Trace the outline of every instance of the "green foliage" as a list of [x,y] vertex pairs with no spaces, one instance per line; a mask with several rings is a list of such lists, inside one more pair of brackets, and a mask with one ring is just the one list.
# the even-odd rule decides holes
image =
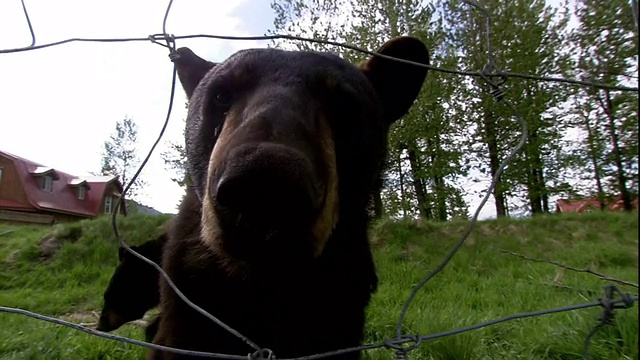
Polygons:
[[[574,95],[575,113],[581,129],[588,133],[582,140],[582,147],[575,150],[575,157],[585,157],[588,161],[580,163],[587,177],[595,182],[597,193],[602,196],[607,192],[635,198],[638,193],[638,106],[637,93],[629,93],[607,90],[585,89]],[[631,81],[637,82],[637,60],[638,54],[637,31],[632,19],[628,2],[623,0],[617,0],[605,3],[591,0],[581,0],[577,2],[576,15],[582,25],[571,35],[576,52],[575,67],[570,73],[574,76],[613,85],[623,85]],[[636,75],[628,75],[634,67]]]
[[[459,90],[463,100],[470,105],[465,108],[474,122],[474,131],[468,142],[470,162],[477,163],[475,170],[487,176],[494,174],[499,164],[511,150],[520,136],[521,130],[515,117],[520,116],[526,121],[529,135],[523,150],[510,164],[499,180],[495,195],[496,211],[500,217],[508,214],[507,196],[513,204],[511,210],[515,210],[518,203],[523,204],[533,213],[550,212],[549,197],[557,193],[557,188],[565,183],[560,170],[567,164],[557,163],[562,149],[561,138],[567,126],[558,109],[569,96],[564,86],[552,83],[510,80],[502,86],[507,106],[499,104],[490,96],[486,85],[483,81],[473,82],[470,88]],[[445,18],[450,27],[449,41],[465,55],[463,62],[466,68],[480,69],[492,59],[497,67],[504,71],[529,74],[556,74],[567,70],[570,63],[565,47],[567,14],[540,1],[516,1],[506,2],[495,0],[482,3],[491,16],[491,42],[492,56],[485,51],[487,45],[485,15],[478,10],[471,10],[460,2],[449,2]]]
[[[181,187],[184,187],[188,181],[187,164],[186,151],[184,143],[184,140],[179,142],[169,141],[166,144],[169,148],[160,154],[164,162],[166,170],[175,173],[170,179]],[[185,127],[183,130],[183,137],[184,137],[186,126],[186,119],[184,119]],[[186,102],[184,107],[188,109],[188,102]]]
[[[110,136],[109,140],[104,142],[104,147],[102,156],[101,175],[117,175],[125,188],[133,177],[140,163],[140,160],[137,154],[137,126],[134,120],[126,116],[124,119],[116,122],[115,130]],[[141,189],[146,183],[140,174],[128,191],[126,196],[132,199],[136,199],[141,193]]]
[[183,144],[172,142],[168,143],[169,150],[162,153],[163,160],[167,169],[173,171],[178,175],[171,177],[171,180],[181,186],[185,186],[187,180],[186,167],[186,152],[185,148]]
[[[389,156],[386,164],[381,199],[386,216],[449,220],[469,213],[464,196],[477,195],[467,184],[488,180],[519,139],[521,128],[515,117],[520,116],[526,121],[529,135],[525,146],[503,173],[493,194],[497,216],[540,214],[552,212],[556,198],[595,194],[614,195],[620,192],[620,177],[624,176],[631,198],[638,193],[638,132],[637,93],[610,92],[614,127],[594,96],[603,92],[585,91],[590,97],[565,84],[510,79],[500,87],[506,94],[502,103],[490,96],[490,87],[482,80],[431,71],[412,110],[392,127],[389,139]],[[481,3],[491,17],[491,54],[488,49],[486,17],[483,13],[460,0],[430,2],[395,0],[271,0],[275,13],[274,28],[268,34],[281,33],[343,42],[374,51],[386,40],[399,35],[412,35],[423,40],[431,52],[431,65],[440,68],[478,71],[491,63],[503,71],[536,75],[562,75],[606,82],[610,84],[637,83],[637,77],[602,75],[630,73],[637,64],[637,41],[632,41],[637,34],[626,1],[618,0],[615,5],[595,0],[568,0],[552,5],[542,0],[485,1]],[[273,41],[277,47],[336,52],[355,64],[367,58],[364,54],[331,45],[297,42],[287,46],[281,41]],[[602,190],[593,182],[595,167],[601,169]],[[575,29],[569,21],[575,7],[580,23]],[[591,135],[584,135],[586,122],[577,120],[585,116],[591,124]],[[617,138],[617,151],[613,145],[613,131]]]
[[[632,214],[591,213],[580,215],[548,215],[522,220],[504,219],[478,222],[475,230],[447,267],[421,290],[409,309],[403,331],[410,333],[430,334],[454,329],[517,313],[547,309],[594,301],[601,296],[602,286],[609,283],[589,274],[564,271],[553,265],[528,261],[498,251],[502,249],[535,258],[544,258],[577,267],[588,268],[628,281],[638,283],[638,218]],[[15,231],[0,238],[0,305],[15,307],[56,317],[72,314],[85,314],[89,322],[96,320],[91,311],[99,310],[102,304],[102,294],[117,263],[117,242],[113,235],[110,217],[60,225],[55,227],[0,225],[0,233],[10,229]],[[465,221],[438,222],[383,220],[374,224],[370,232],[380,284],[369,307],[365,343],[379,342],[395,336],[395,325],[400,309],[413,287],[441,261],[469,224]],[[478,330],[425,342],[409,356],[418,359],[580,359],[584,337],[597,322],[601,309],[592,308],[507,322]],[[143,358],[145,349],[99,338],[74,330],[14,314],[0,314],[0,359],[108,359]],[[613,325],[604,327],[594,336],[591,348],[592,358],[631,359],[638,357],[638,315],[635,308],[617,311]],[[119,218],[119,228],[128,244],[139,244],[155,236],[164,229],[168,217],[141,215]],[[37,245],[41,237],[51,233],[76,240],[66,242],[54,258],[44,262],[39,256]],[[113,333],[140,340],[144,338],[142,328],[126,325]],[[369,351],[363,359],[393,359],[393,353],[385,349]],[[622,290],[634,293],[637,289],[620,286]]]
[[[382,198],[385,214],[393,217],[418,215],[422,217],[444,220],[467,213],[467,206],[462,199],[460,187],[454,181],[465,174],[467,169],[462,163],[462,154],[459,137],[464,126],[464,115],[451,109],[456,82],[442,74],[431,72],[412,110],[392,127],[389,140],[389,154],[384,177]],[[271,2],[276,14],[273,33],[283,32],[326,40],[342,41],[375,52],[386,40],[399,35],[406,34],[421,38],[432,50],[431,65],[456,67],[457,61],[454,51],[444,46],[444,33],[442,22],[434,17],[435,7],[419,1],[341,0],[309,1],[301,0],[284,0]],[[295,48],[302,50],[318,50],[331,51],[339,54],[355,65],[368,57],[361,53],[321,44],[296,43]],[[278,42],[273,42],[278,46],[283,46]]]

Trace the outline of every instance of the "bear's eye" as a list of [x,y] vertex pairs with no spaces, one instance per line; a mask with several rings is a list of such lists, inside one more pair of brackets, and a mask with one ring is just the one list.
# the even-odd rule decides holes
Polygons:
[[230,106],[232,102],[232,98],[231,94],[225,91],[219,91],[214,94],[213,99],[216,105],[220,107],[228,107]]

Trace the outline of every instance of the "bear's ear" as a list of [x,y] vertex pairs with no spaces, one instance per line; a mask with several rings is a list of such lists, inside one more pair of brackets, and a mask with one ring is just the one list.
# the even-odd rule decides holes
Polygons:
[[187,96],[190,99],[195,89],[204,76],[217,64],[203,59],[197,56],[193,51],[186,47],[182,47],[177,49],[175,53],[170,55],[176,66],[178,77]]
[[[383,105],[385,119],[390,123],[394,122],[407,113],[419,93],[427,74],[427,68],[374,56],[358,66],[373,85]],[[381,54],[428,65],[429,61],[429,53],[425,45],[419,40],[413,37],[403,36],[387,41],[377,52]]]
[[124,247],[120,246],[118,250],[118,256],[119,262],[123,262],[124,259],[126,255],[127,251]]

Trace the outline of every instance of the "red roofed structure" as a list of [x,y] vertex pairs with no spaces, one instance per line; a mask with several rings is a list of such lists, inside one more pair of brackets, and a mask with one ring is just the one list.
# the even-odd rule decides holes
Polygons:
[[[597,198],[593,197],[592,198],[578,199],[568,200],[570,199],[561,199],[556,202],[556,212],[561,213],[582,213],[596,210],[600,210],[601,206],[600,202]],[[623,201],[621,195],[613,199],[608,198],[604,200],[605,205],[603,210],[608,211],[623,211]],[[632,203],[633,210],[638,210],[638,199],[635,199]]]
[[[103,214],[110,214],[115,208],[117,197],[121,194],[123,187],[117,176],[102,176],[78,177],[34,162],[0,150],[0,221],[9,221],[51,224],[58,222],[73,221],[88,218],[94,218]],[[121,213],[126,214],[125,206],[120,206]]]

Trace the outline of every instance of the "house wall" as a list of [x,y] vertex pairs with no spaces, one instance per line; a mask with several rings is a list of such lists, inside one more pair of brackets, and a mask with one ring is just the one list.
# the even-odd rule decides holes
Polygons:
[[54,216],[33,212],[20,211],[0,210],[0,222],[9,223],[28,223],[48,225],[52,225],[55,219]]
[[86,218],[68,214],[64,214],[46,211],[40,211],[34,212],[26,211],[22,211],[0,210],[0,222],[11,223],[26,223],[50,225],[57,223],[62,223],[78,221]]
[[[115,193],[119,193],[120,191],[119,187],[114,183],[109,183],[105,189],[101,202],[99,211],[99,215],[105,215],[105,200],[107,196],[112,196],[112,209],[114,209],[119,196],[114,195]],[[120,209],[119,215],[126,215],[126,207],[124,199],[122,199]]]
[[55,217],[54,218],[54,223],[63,222],[73,222],[89,218],[75,215],[58,213],[46,212],[41,212],[45,214],[50,214]]
[[0,198],[17,202],[25,206],[35,210],[35,209],[29,202],[14,164],[12,160],[0,155],[0,168],[2,168],[2,179],[0,179]]

